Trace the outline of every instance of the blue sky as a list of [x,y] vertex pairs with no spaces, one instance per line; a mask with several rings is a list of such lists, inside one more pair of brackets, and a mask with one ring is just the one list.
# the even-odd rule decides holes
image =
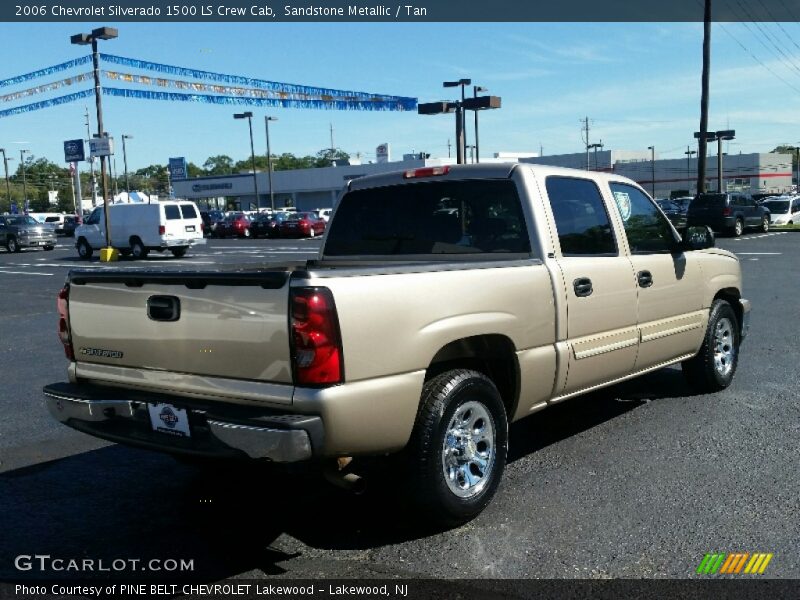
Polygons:
[[[580,118],[590,117],[592,143],[602,140],[606,148],[641,150],[653,144],[661,157],[681,158],[699,125],[702,24],[457,23],[323,24],[208,24],[166,23],[146,24],[109,22],[80,24],[0,24],[5,56],[0,64],[0,80],[83,55],[87,48],[69,45],[69,35],[103,25],[118,26],[120,38],[101,43],[101,51],[139,59],[282,82],[417,97],[422,102],[453,98],[454,92],[440,87],[443,80],[469,77],[503,99],[503,109],[481,114],[481,155],[488,156],[497,151],[538,151],[541,144],[546,155],[582,150]],[[394,159],[411,150],[447,156],[447,139],[454,140],[454,118],[450,115],[422,116],[412,113],[243,108],[104,97],[105,129],[118,138],[123,133],[135,136],[127,146],[131,170],[180,155],[200,165],[209,155],[226,154],[238,159],[250,156],[246,122],[233,120],[232,112],[253,109],[256,152],[265,153],[264,114],[279,118],[270,128],[273,153],[312,154],[330,145],[329,126],[333,124],[335,145],[370,161],[378,143],[390,142]],[[800,23],[778,24],[715,24],[713,30],[710,129],[736,128],[737,138],[727,149],[730,153],[766,151],[781,143],[797,144],[800,139],[800,45]],[[62,140],[85,136],[84,107],[88,105],[95,129],[93,101],[81,102],[0,119],[0,145],[18,158],[19,147],[58,162],[63,160]],[[0,91],[6,93],[64,77],[55,75]],[[2,109],[38,99],[0,103]],[[50,96],[91,87],[85,83]],[[120,148],[116,170],[123,170]]]

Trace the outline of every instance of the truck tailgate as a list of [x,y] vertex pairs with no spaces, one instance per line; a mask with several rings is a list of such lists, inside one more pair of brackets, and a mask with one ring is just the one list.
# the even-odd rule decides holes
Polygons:
[[292,380],[288,326],[289,269],[223,272],[113,271],[74,271],[70,274],[69,315],[75,358],[80,363],[90,363],[239,379],[290,384]]

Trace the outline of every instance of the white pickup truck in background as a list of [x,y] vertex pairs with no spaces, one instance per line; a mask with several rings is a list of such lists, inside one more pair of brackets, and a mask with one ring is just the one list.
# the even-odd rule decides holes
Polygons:
[[250,270],[211,271],[75,270],[59,296],[59,333],[69,362],[68,381],[44,387],[51,414],[67,425],[101,438],[176,454],[340,465],[339,477],[358,477],[358,457],[400,454],[406,467],[397,480],[425,510],[419,513],[451,525],[473,518],[488,504],[501,482],[508,444],[508,424],[568,398],[679,362],[691,384],[706,392],[723,390],[732,382],[751,307],[743,298],[740,265],[734,254],[713,247],[713,235],[707,228],[689,229],[682,238],[653,201],[636,183],[617,175],[530,165],[492,164],[425,168],[361,178],[350,182],[334,212],[318,259],[300,264],[276,264]]

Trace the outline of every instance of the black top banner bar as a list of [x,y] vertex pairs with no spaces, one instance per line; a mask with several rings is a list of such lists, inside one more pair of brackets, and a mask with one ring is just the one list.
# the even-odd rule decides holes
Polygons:
[[[0,22],[57,22],[102,20],[112,22],[440,22],[702,22],[704,0],[553,0],[546,2],[538,0],[216,0],[6,0],[0,4]],[[796,0],[712,0],[712,19],[721,22],[783,22],[800,21],[800,2]]]

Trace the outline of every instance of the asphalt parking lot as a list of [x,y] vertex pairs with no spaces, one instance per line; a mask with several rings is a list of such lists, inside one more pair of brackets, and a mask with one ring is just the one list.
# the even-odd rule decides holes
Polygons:
[[[28,251],[12,255],[0,249],[0,405],[0,513],[5,521],[0,538],[0,578],[25,575],[13,570],[13,556],[38,553],[69,558],[193,558],[196,571],[209,580],[231,577],[636,578],[690,578],[706,552],[774,552],[766,577],[800,578],[800,484],[797,477],[800,428],[797,357],[800,353],[800,234],[774,233],[718,240],[718,246],[735,251],[741,257],[746,297],[754,303],[750,335],[743,346],[738,374],[731,388],[716,395],[695,395],[685,384],[679,369],[670,368],[554,407],[512,426],[510,457],[503,483],[491,506],[470,524],[447,532],[426,530],[400,500],[392,473],[380,473],[365,495],[355,496],[306,477],[288,477],[265,470],[228,469],[209,475],[162,455],[101,442],[55,423],[44,408],[40,387],[65,378],[66,361],[56,335],[55,297],[70,267],[85,266],[63,239],[53,252]],[[316,253],[319,241],[214,240],[182,259],[152,256],[146,266],[214,268],[218,265],[306,259]],[[144,263],[124,262],[125,268],[137,268]],[[108,268],[93,260],[90,268]]]

